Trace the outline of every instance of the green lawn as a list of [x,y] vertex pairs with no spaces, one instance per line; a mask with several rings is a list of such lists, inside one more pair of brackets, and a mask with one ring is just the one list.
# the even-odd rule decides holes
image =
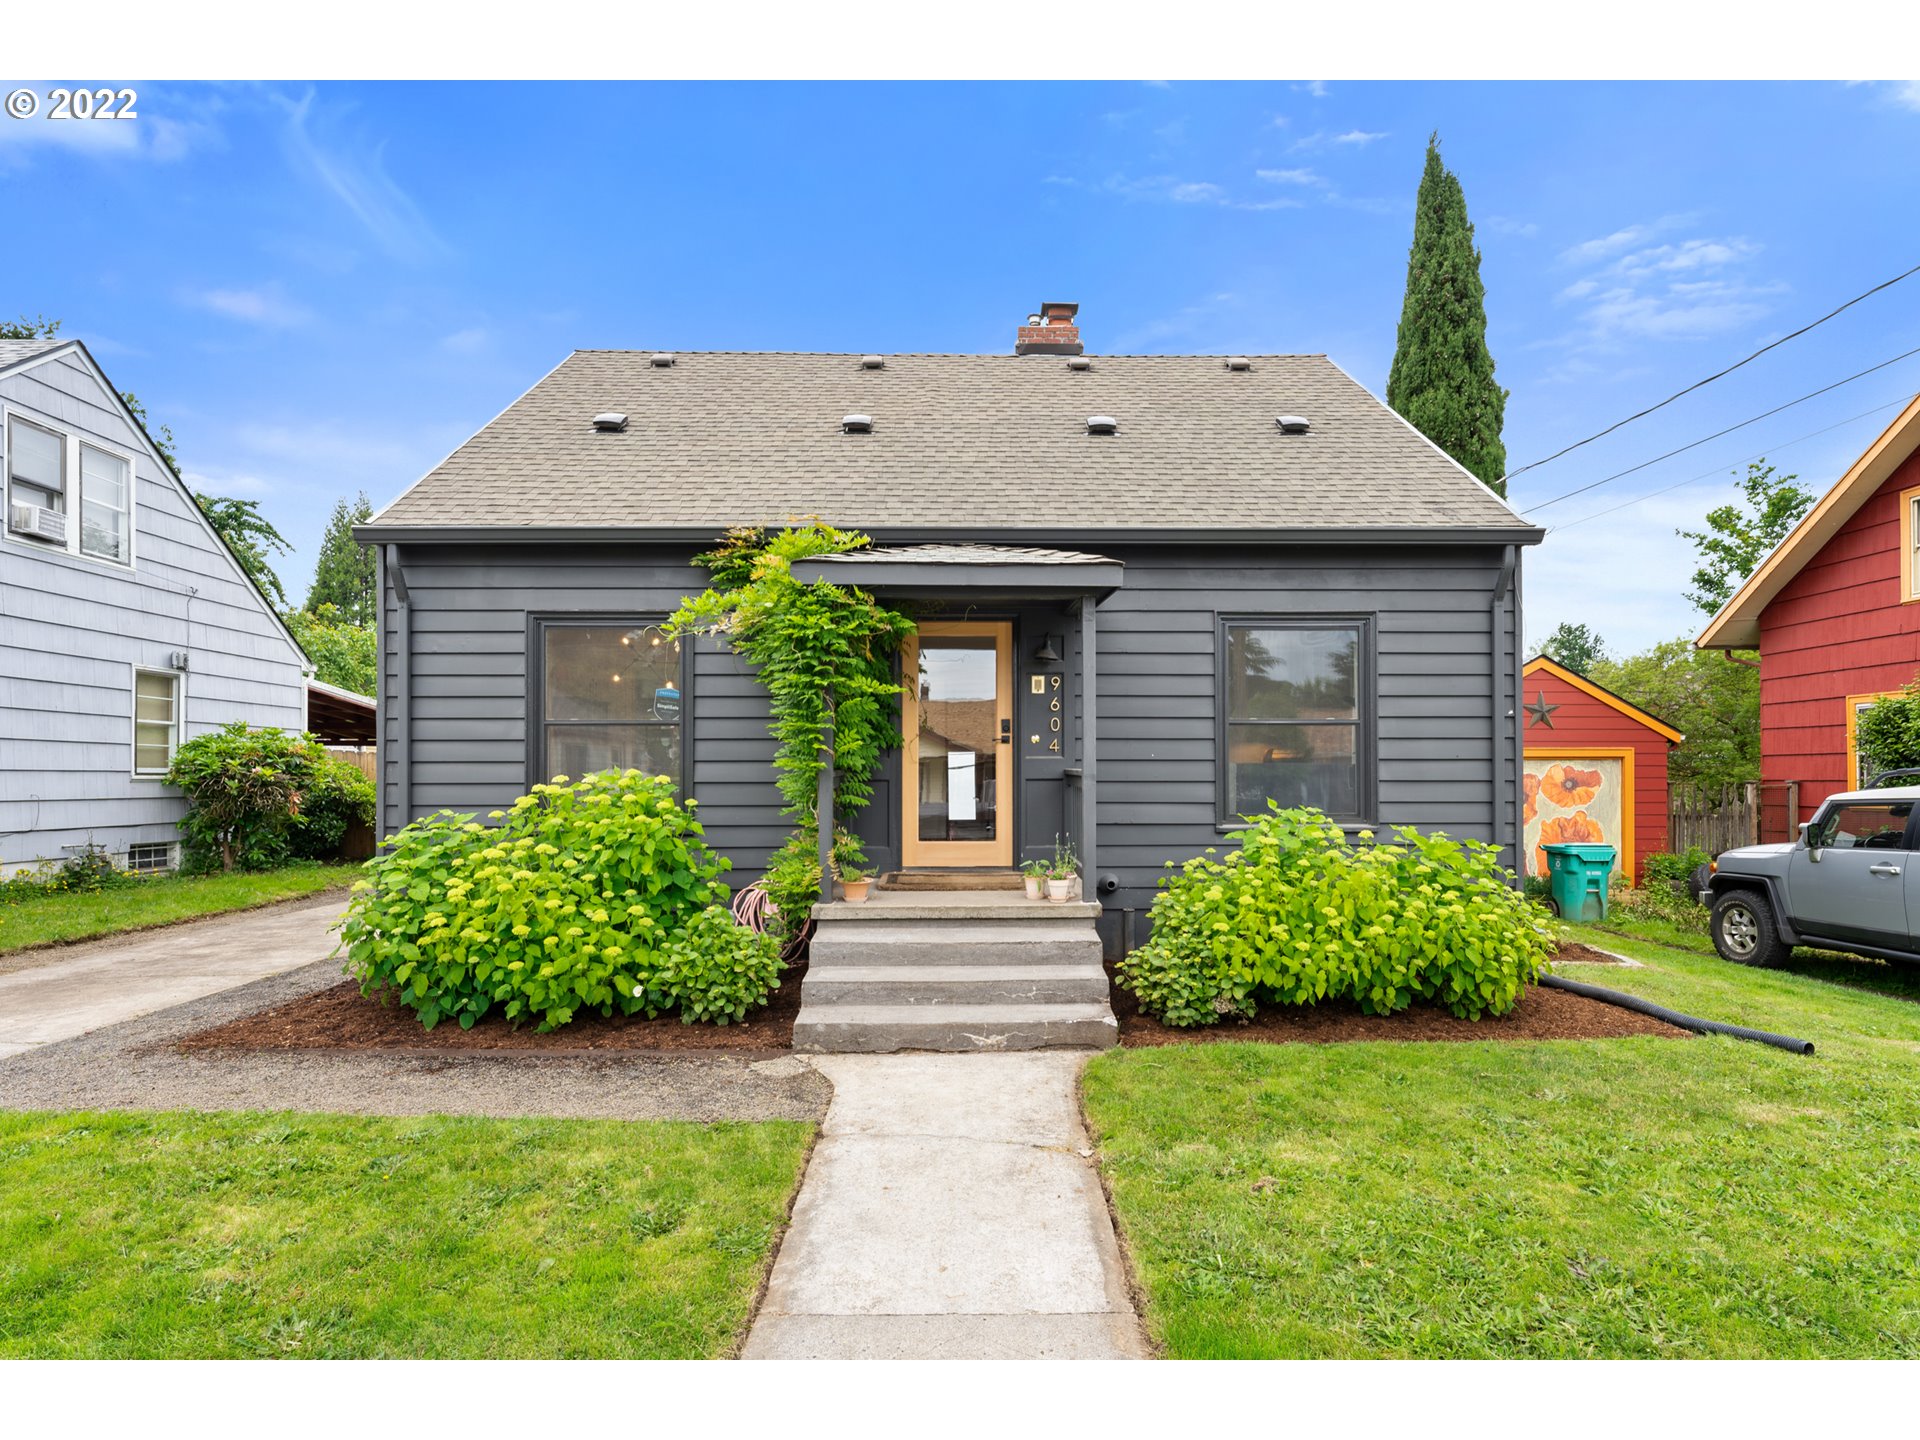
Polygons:
[[187,877],[166,875],[144,878],[123,887],[92,893],[32,893],[23,885],[0,891],[0,955],[37,945],[96,937],[240,909],[351,884],[361,874],[358,864],[301,864],[268,872]]
[[1814,1039],[1811,1059],[1732,1040],[1168,1047],[1110,1052],[1088,1068],[1085,1097],[1118,1214],[1146,1293],[1148,1325],[1171,1356],[1920,1356],[1920,974],[1817,955],[1770,973],[1576,927],[1575,937],[1645,960],[1648,969],[1579,970],[1579,978],[1637,992],[1685,1011]]
[[367,1119],[322,1114],[0,1114],[0,1357],[704,1357],[728,1354],[743,1328],[805,1156],[812,1127],[802,1123],[728,1124],[451,1118]]

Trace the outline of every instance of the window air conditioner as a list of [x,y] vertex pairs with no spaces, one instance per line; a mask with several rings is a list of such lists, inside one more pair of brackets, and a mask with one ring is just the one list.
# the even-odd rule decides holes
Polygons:
[[9,506],[9,529],[16,533],[65,545],[67,537],[67,518],[64,513],[28,503],[14,501]]

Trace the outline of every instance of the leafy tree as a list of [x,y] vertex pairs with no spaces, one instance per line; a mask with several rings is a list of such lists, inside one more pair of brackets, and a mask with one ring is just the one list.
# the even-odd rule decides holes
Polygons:
[[343,620],[352,625],[370,626],[376,617],[378,581],[377,558],[373,549],[353,539],[352,526],[370,519],[373,511],[365,492],[360,492],[352,502],[343,498],[336,503],[321,543],[314,578],[305,602],[305,609],[317,612],[323,605],[335,608]]
[[1758,670],[1724,654],[1697,649],[1686,636],[1657,644],[1645,653],[1616,660],[1601,658],[1587,674],[1592,680],[1681,731],[1687,738],[1669,754],[1669,776],[1675,782],[1713,789],[1760,779],[1760,678]]
[[1899,692],[1881,699],[1862,710],[1856,722],[1856,746],[1859,753],[1862,784],[1880,771],[1920,767],[1920,677],[1916,677]]
[[1441,163],[1437,133],[1430,138],[1416,200],[1415,223],[1396,349],[1387,386],[1387,403],[1416,428],[1496,492],[1504,495],[1505,447],[1501,437],[1507,392],[1495,382],[1495,365],[1486,343],[1485,291],[1463,190],[1457,177]]
[[49,339],[56,338],[62,323],[59,319],[49,320],[41,314],[30,319],[23,314],[16,322],[0,322],[0,339]]
[[349,624],[335,605],[322,603],[317,609],[289,612],[284,618],[289,628],[315,666],[318,679],[368,697],[375,694],[377,671],[377,634],[373,626]]
[[1705,531],[1680,530],[1675,533],[1694,542],[1702,560],[1685,598],[1708,615],[1717,614],[1744,581],[1780,543],[1814,504],[1814,493],[1796,484],[1797,475],[1779,475],[1763,458],[1750,463],[1746,477],[1741,481],[1742,500],[1715,508],[1705,518]]
[[274,553],[291,553],[291,547],[277,529],[259,513],[258,501],[212,496],[196,492],[194,498],[211,524],[232,551],[247,575],[278,608],[284,608],[287,603],[283,585],[271,565],[270,558]]
[[1606,659],[1605,642],[1601,636],[1584,623],[1562,622],[1540,646],[1541,651],[1567,669],[1584,676],[1589,675],[1595,666]]

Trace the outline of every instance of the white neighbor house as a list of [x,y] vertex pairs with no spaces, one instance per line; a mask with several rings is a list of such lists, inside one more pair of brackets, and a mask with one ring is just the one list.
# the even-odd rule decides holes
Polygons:
[[73,847],[95,842],[132,870],[163,868],[175,863],[183,797],[161,779],[179,742],[236,719],[297,730],[306,727],[308,662],[295,640],[198,509],[83,345],[74,340],[0,340],[0,455],[4,456],[5,516],[0,531],[0,875],[69,855]]

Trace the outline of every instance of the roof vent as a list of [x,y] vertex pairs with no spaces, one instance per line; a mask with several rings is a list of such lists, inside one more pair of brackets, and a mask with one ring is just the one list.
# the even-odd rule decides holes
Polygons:
[[1283,434],[1307,434],[1311,428],[1309,419],[1296,415],[1281,415],[1276,418],[1276,423]]
[[865,370],[879,370],[884,368],[885,364],[884,357],[879,355],[864,355],[860,361],[860,367]]
[[854,413],[843,416],[842,425],[843,433],[852,434],[866,434],[871,433],[873,426],[872,416],[865,414]]
[[624,431],[627,427],[628,417],[624,412],[604,412],[594,416],[592,423],[595,430],[604,433],[615,433]]
[[1067,367],[1070,371],[1083,372],[1092,369],[1092,361],[1090,357],[1080,355],[1067,358]]
[[662,352],[651,355],[650,364],[655,368],[669,368],[675,364],[675,356],[671,353]]
[[1117,420],[1110,416],[1102,415],[1088,416],[1086,423],[1087,431],[1090,435],[1114,435],[1117,431]]
[[1240,372],[1252,370],[1252,363],[1250,357],[1240,356],[1235,356],[1225,359],[1225,368],[1230,371]]

